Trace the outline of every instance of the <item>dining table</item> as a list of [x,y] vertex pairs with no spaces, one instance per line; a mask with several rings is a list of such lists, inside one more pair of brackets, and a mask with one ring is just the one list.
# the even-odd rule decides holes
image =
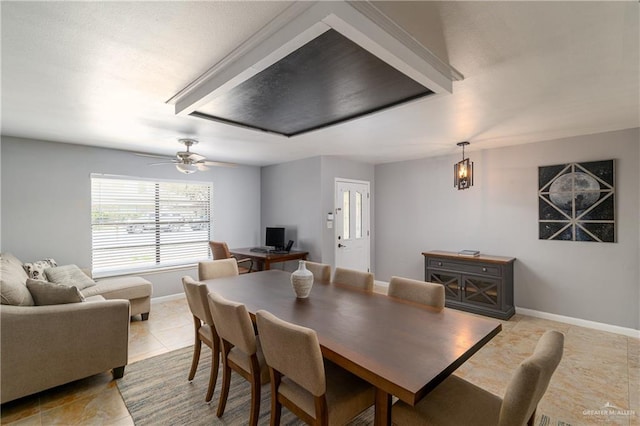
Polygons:
[[227,299],[244,304],[254,321],[257,310],[267,310],[283,320],[315,330],[324,357],[375,386],[375,425],[391,425],[392,395],[413,406],[501,331],[501,322],[448,308],[438,309],[377,293],[368,292],[346,285],[315,280],[310,295],[303,299],[297,298],[290,282],[290,273],[280,270],[270,270],[236,276],[204,280],[210,292],[215,292]]

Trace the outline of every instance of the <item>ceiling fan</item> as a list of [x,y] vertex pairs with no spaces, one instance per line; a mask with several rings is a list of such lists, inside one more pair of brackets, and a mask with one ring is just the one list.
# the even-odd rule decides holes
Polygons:
[[195,172],[208,170],[208,166],[221,166],[232,167],[237,164],[225,162],[210,161],[201,155],[190,151],[190,147],[198,143],[198,140],[190,138],[181,138],[177,141],[186,146],[186,151],[178,151],[175,156],[176,158],[168,156],[140,153],[136,153],[136,155],[145,157],[165,159],[170,161],[152,163],[149,165],[175,165],[178,171],[186,174],[190,174]]

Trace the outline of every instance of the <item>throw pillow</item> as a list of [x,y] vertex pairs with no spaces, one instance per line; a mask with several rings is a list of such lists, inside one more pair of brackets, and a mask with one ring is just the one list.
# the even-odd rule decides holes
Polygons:
[[30,263],[23,264],[23,268],[31,279],[40,280],[46,280],[46,276],[44,274],[45,269],[58,266],[55,260],[51,258],[45,258],[45,259]]
[[45,273],[48,280],[53,283],[69,286],[74,286],[81,290],[96,285],[96,283],[90,278],[76,265],[66,265],[46,269]]
[[28,276],[22,267],[22,262],[10,253],[0,253],[0,302],[3,304],[25,306],[33,306],[34,302],[30,293],[26,287],[26,282]]
[[27,279],[27,283],[26,285],[33,298],[36,306],[52,305],[83,302],[85,300],[83,296],[80,292],[77,287],[61,285],[39,280]]

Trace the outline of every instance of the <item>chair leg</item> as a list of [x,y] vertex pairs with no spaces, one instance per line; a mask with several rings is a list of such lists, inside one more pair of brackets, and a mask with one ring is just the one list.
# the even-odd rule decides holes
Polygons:
[[198,365],[201,351],[201,342],[202,341],[198,340],[197,341],[194,345],[194,350],[191,367],[188,378],[189,381],[192,381],[194,377],[197,370]]
[[278,389],[280,384],[281,378],[281,373],[278,372],[269,367],[270,374],[271,380],[271,409],[270,426],[280,426],[281,416],[281,410],[282,406],[278,398]]
[[326,398],[326,394],[321,396],[315,396],[314,401],[316,416],[316,425],[323,426],[328,426],[328,410]]
[[220,418],[224,413],[225,408],[230,386],[231,373],[231,369],[228,363],[227,357],[229,352],[232,346],[222,339],[222,350],[223,372],[223,379],[222,388],[216,415]]
[[224,365],[223,374],[223,379],[222,388],[216,415],[220,418],[224,413],[230,385],[230,381],[231,371],[230,367]]
[[214,344],[212,349],[212,359],[210,377],[207,394],[205,400],[206,402],[210,402],[212,398],[214,392],[218,374],[219,366],[219,345]]
[[257,426],[260,408],[261,388],[261,377],[259,363],[255,354],[251,356],[251,407],[249,424],[252,426]]
[[149,316],[149,312],[145,312],[147,313],[142,313],[141,316],[141,320],[144,321],[148,320]]
[[199,361],[201,350],[201,341],[199,337],[199,328],[201,327],[201,323],[199,319],[194,316],[193,318],[194,322],[195,341],[194,342],[194,350],[191,368],[188,378],[189,381],[192,381],[195,375]]

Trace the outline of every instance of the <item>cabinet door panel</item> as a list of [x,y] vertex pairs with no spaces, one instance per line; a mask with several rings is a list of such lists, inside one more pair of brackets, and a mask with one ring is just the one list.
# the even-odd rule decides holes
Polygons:
[[441,272],[439,271],[429,271],[428,276],[428,281],[435,283],[442,284],[445,288],[445,296],[447,299],[460,300],[461,297],[460,292],[460,276]]
[[463,285],[463,289],[461,293],[461,299],[463,302],[467,302],[484,305],[490,307],[497,308],[501,308],[500,291],[500,281],[482,277],[462,276]]

